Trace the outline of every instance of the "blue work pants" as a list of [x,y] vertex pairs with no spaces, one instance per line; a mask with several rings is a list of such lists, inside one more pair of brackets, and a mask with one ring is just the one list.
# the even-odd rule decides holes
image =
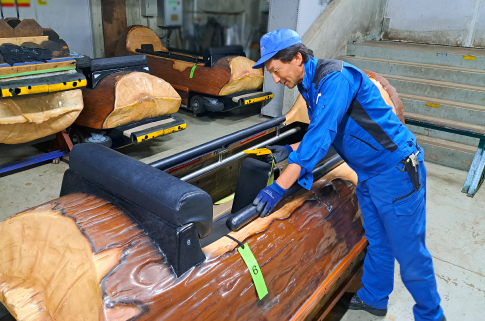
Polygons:
[[426,320],[441,321],[443,317],[431,256],[425,245],[426,199],[426,170],[424,162],[424,151],[419,147],[418,158],[419,162],[418,169],[419,173],[420,189],[415,191],[407,171],[404,171],[404,164],[400,164],[368,180],[358,183],[356,191],[363,218],[363,223],[365,230],[365,235],[369,243],[363,267],[362,287],[357,294],[360,299],[369,306],[379,309],[387,308],[389,296],[393,289],[395,258],[399,262],[402,281],[413,297],[416,303],[413,309],[415,320]]

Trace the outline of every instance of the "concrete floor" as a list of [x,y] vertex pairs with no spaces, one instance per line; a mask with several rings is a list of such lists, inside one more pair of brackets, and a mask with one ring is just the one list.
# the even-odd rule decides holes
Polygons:
[[[448,320],[458,320],[477,321],[484,320],[485,308],[485,186],[471,199],[460,192],[467,172],[427,163],[428,173],[428,190],[427,243],[434,260],[439,291],[442,299],[442,305]],[[256,114],[234,115],[211,114],[195,118],[190,114],[181,112],[182,118],[186,120],[188,125],[186,131],[154,139],[138,146],[132,146],[119,150],[127,155],[148,163],[266,120]],[[16,213],[58,197],[63,173],[69,166],[63,162],[59,164],[48,164],[0,178],[0,222]],[[383,320],[402,321],[413,320],[412,313],[413,300],[403,285],[396,266],[395,288],[391,296],[387,318],[378,318],[364,312],[335,310],[325,321],[360,321]],[[13,161],[15,157],[29,155],[29,147],[23,147],[15,153],[0,153],[3,162],[7,159]]]

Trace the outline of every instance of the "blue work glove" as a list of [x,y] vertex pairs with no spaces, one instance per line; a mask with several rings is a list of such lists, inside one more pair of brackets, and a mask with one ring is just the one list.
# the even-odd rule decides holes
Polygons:
[[270,149],[272,152],[272,154],[275,159],[275,163],[278,163],[288,158],[290,153],[293,151],[292,147],[289,145],[282,146],[280,145],[276,145],[272,146],[267,146],[266,148]]
[[256,211],[260,213],[260,217],[264,217],[268,215],[275,206],[281,199],[283,195],[287,190],[281,187],[275,182],[274,183],[262,189],[253,202],[253,205],[257,206]]

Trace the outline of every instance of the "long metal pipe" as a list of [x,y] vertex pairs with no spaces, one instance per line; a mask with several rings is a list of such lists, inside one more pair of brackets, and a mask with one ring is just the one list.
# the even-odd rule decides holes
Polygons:
[[[235,154],[218,162],[214,163],[203,168],[197,171],[191,173],[181,178],[182,181],[188,181],[211,171],[220,167],[237,159],[244,157],[247,154],[243,151]],[[252,147],[249,149],[255,149],[266,146],[269,144],[271,144],[300,131],[301,129],[300,127],[296,127],[263,142]]]
[[224,146],[226,146],[271,128],[278,126],[286,120],[285,116],[281,116],[270,120],[250,127],[225,136],[204,144],[195,147],[185,151],[160,160],[149,164],[159,170],[165,170],[195,158],[211,152]]

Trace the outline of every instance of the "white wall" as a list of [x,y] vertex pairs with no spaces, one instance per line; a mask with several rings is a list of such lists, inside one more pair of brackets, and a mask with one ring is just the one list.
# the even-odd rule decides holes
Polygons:
[[[340,56],[346,53],[347,43],[354,41],[360,41],[374,39],[378,39],[382,31],[381,27],[384,14],[384,8],[385,4],[384,0],[333,0],[307,31],[302,38],[303,43],[314,51],[315,58],[322,59],[336,59]],[[282,113],[286,114],[294,104],[299,94],[297,88],[289,89],[285,87],[283,108]]]
[[472,47],[485,47],[485,21],[484,0],[388,0],[387,5],[384,33],[383,38],[391,40],[400,40],[424,43]]

